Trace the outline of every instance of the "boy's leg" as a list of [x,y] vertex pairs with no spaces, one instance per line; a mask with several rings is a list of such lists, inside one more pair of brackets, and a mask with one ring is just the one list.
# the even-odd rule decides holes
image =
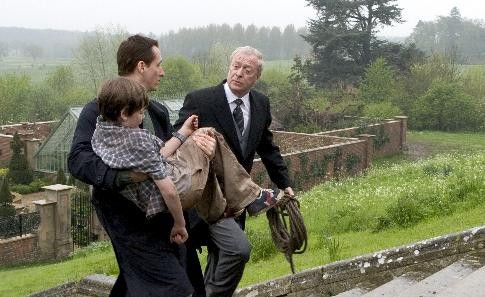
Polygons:
[[[184,209],[196,208],[199,216],[208,222],[212,222],[222,217],[226,208],[226,200],[220,187],[215,173],[211,170],[209,158],[200,150],[190,136],[185,143],[178,149],[174,155],[169,158],[169,162],[174,163],[174,173],[176,173],[173,179],[179,193],[182,205]],[[188,187],[177,187],[182,184],[188,184]]]
[[214,133],[217,141],[216,146],[216,150],[214,158],[212,162],[212,166],[216,174],[219,181],[222,185],[224,195],[227,201],[227,208],[229,212],[233,211],[236,212],[243,209],[256,199],[262,190],[260,186],[253,182],[250,175],[246,171],[239,162],[225,141],[223,136],[217,132]]

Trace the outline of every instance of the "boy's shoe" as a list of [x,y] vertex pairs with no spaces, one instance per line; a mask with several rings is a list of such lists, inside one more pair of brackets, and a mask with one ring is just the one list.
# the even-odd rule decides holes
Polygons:
[[268,210],[278,205],[282,198],[285,194],[283,190],[277,189],[273,190],[269,189],[262,189],[262,190],[258,198],[249,205],[246,208],[250,216],[256,216],[267,211]]

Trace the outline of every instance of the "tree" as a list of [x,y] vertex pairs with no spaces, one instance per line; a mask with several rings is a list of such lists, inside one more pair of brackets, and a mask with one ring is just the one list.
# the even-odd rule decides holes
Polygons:
[[59,168],[57,172],[56,179],[56,183],[59,184],[66,185],[67,183],[67,179],[63,169],[61,168]]
[[481,63],[484,57],[485,37],[485,27],[483,21],[471,20],[462,17],[457,7],[453,7],[448,16],[440,16],[434,21],[425,22],[419,21],[408,40],[415,43],[417,47],[424,51],[429,55],[434,54],[439,54],[451,57],[460,63]]
[[47,85],[61,95],[64,95],[71,89],[75,86],[75,79],[73,69],[69,66],[57,66],[52,72],[48,73],[46,80]]
[[0,75],[0,123],[14,122],[18,122],[22,120],[28,120],[25,118],[26,110],[26,106],[30,98],[30,94],[32,89],[32,85],[30,77],[26,75],[10,74]]
[[1,179],[0,184],[0,217],[10,216],[15,215],[15,209],[13,205],[12,204],[13,200],[13,196],[9,190],[8,181],[5,177]]
[[372,62],[367,69],[360,87],[361,98],[368,103],[376,103],[389,101],[393,101],[396,94],[397,86],[394,72],[389,66],[383,58],[379,58]]
[[127,37],[128,33],[124,30],[120,28],[98,28],[93,32],[84,36],[81,41],[79,46],[75,52],[75,56],[74,57],[76,65],[80,67],[80,73],[86,82],[91,85],[93,93],[96,93],[101,82],[112,77],[116,76],[117,72],[116,53],[120,43]]
[[167,75],[161,80],[158,88],[156,94],[161,97],[167,97],[179,94],[184,94],[200,87],[202,79],[202,75],[199,68],[182,57],[171,57],[164,60],[163,65],[165,71]]
[[9,169],[8,176],[12,179],[14,183],[19,184],[28,184],[32,182],[33,178],[33,172],[29,167],[25,153],[24,146],[23,142],[21,140],[19,135],[15,132],[11,146],[13,154],[9,164]]
[[5,57],[8,55],[8,44],[4,42],[0,42],[0,61]]
[[39,46],[32,44],[28,44],[30,45],[26,45],[23,50],[24,50],[25,54],[33,58],[34,63],[38,58],[42,57],[43,53],[43,49]]
[[401,9],[395,4],[396,0],[307,0],[309,6],[317,10],[317,18],[309,21],[309,34],[303,37],[313,46],[314,61],[309,69],[308,78],[310,82],[318,86],[324,86],[330,84],[345,84],[357,82],[372,59],[372,52],[379,46],[375,35],[378,31],[378,27],[385,25],[390,25],[394,22],[401,22]]

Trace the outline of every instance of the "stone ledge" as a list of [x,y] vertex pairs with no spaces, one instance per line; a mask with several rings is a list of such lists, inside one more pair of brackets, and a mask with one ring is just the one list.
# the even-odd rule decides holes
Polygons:
[[466,253],[471,251],[480,250],[485,248],[485,226],[457,233],[437,237],[402,246],[396,248],[392,248],[342,261],[337,262],[303,271],[296,274],[275,279],[268,282],[242,288],[236,291],[235,296],[241,297],[244,296],[283,296],[324,286],[335,286],[336,283],[343,282],[352,282],[352,279],[360,280],[364,276],[401,268],[418,263],[424,263],[438,259],[450,257],[454,255]]

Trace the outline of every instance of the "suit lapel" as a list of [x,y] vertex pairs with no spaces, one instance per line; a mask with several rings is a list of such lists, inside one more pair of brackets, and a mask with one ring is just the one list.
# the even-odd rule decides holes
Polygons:
[[257,95],[253,95],[253,92],[250,92],[250,127],[246,151],[246,156],[243,156],[246,158],[249,153],[255,151],[258,140],[260,137],[261,132],[264,128],[264,124],[265,114],[261,106],[262,102],[261,100],[258,100]]
[[223,84],[219,84],[214,90],[215,105],[213,105],[214,113],[215,117],[224,133],[223,133],[226,137],[226,141],[237,155],[242,156],[242,151],[239,142],[231,111],[226,97],[224,89]]

